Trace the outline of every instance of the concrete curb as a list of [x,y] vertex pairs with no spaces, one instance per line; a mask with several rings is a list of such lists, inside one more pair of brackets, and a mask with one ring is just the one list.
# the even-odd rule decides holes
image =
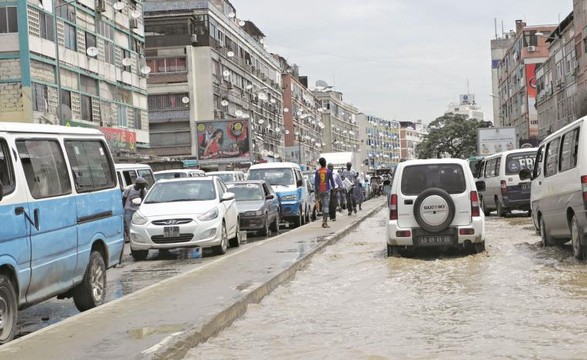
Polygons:
[[172,359],[183,359],[190,349],[216,335],[221,331],[229,326],[246,312],[249,304],[258,303],[266,296],[279,286],[288,281],[300,270],[308,266],[313,256],[322,251],[328,246],[335,243],[353,230],[368,217],[386,206],[385,202],[363,213],[362,218],[346,226],[337,232],[326,236],[316,247],[265,283],[257,287],[233,304],[226,308],[204,324],[183,332],[171,335],[158,345],[139,354],[136,358],[149,360]]

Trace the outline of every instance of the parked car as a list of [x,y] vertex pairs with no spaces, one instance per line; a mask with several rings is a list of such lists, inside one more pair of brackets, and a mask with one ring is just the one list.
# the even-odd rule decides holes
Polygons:
[[207,175],[204,171],[197,169],[175,169],[173,170],[168,170],[158,171],[154,173],[154,176],[156,181],[164,179],[182,178],[189,177],[202,177]]
[[243,181],[247,178],[246,177],[245,173],[241,171],[213,171],[209,172],[206,172],[206,175],[211,176],[217,176],[225,182],[225,183],[239,181]]
[[314,185],[314,181],[315,171],[303,171],[302,173],[304,177],[308,193],[308,203],[311,210],[310,215],[310,219],[308,220],[314,221],[322,215],[321,207],[316,200],[315,190]]
[[157,181],[147,194],[143,202],[139,198],[132,201],[141,205],[133,217],[130,232],[130,242],[131,254],[135,260],[143,260],[147,257],[149,249],[165,249],[199,247],[204,248],[213,248],[218,255],[226,253],[229,242],[232,247],[240,247],[239,216],[234,193],[229,192],[224,183],[216,177],[192,177]]
[[50,125],[14,123],[0,123],[0,269],[0,343],[5,343],[14,338],[18,311],[53,297],[73,297],[75,305],[81,312],[102,304],[106,297],[106,269],[118,264],[124,244],[122,202],[113,160],[103,134],[98,130]]
[[308,189],[299,165],[295,163],[287,162],[280,162],[276,163],[271,163],[255,164],[250,167],[247,180],[267,180],[280,199],[282,219],[293,222],[294,227],[304,225],[310,217],[311,210],[308,199]]
[[530,200],[534,225],[540,233],[543,245],[548,246],[565,243],[571,239],[574,256],[578,259],[585,259],[587,255],[587,122],[587,117],[583,117],[549,135],[539,144],[534,167],[525,169],[520,172],[520,178],[527,180],[532,179],[531,193]]
[[115,167],[119,183],[121,190],[123,190],[128,186],[134,184],[136,177],[143,177],[147,182],[146,188],[149,189],[155,183],[155,179],[152,170],[150,166],[145,164],[115,164]]
[[[389,219],[387,225],[387,256],[397,256],[401,250],[419,247],[436,247],[440,248],[465,247],[475,252],[482,252],[485,248],[484,215],[480,209],[479,197],[473,176],[466,160],[454,159],[429,159],[425,160],[409,160],[398,164],[391,187],[389,207]],[[478,184],[478,188],[482,189],[484,184]]]
[[226,183],[229,192],[234,192],[240,216],[240,229],[248,231],[256,231],[261,235],[268,235],[269,230],[279,234],[280,212],[280,208],[279,199],[271,187],[270,184],[263,180],[251,180],[249,181],[243,181]]
[[484,157],[481,161],[477,179],[485,184],[485,190],[480,192],[482,207],[485,215],[489,215],[491,211],[495,210],[498,216],[504,216],[513,210],[531,211],[530,204],[531,181],[520,179],[519,174],[520,170],[525,169],[533,169],[537,148],[526,148],[506,151]]

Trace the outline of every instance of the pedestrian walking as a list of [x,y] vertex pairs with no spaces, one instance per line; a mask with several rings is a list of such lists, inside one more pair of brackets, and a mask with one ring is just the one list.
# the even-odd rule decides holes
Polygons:
[[344,190],[344,185],[339,174],[334,171],[334,166],[332,163],[328,163],[328,169],[332,172],[333,176],[334,184],[334,189],[331,190],[329,208],[329,217],[331,221],[336,221],[336,214],[338,206],[338,201],[339,193]]
[[323,228],[329,228],[329,225],[327,224],[329,213],[330,191],[335,188],[332,171],[329,169],[327,167],[326,159],[322,157],[319,160],[320,168],[316,170],[314,180],[316,196],[320,201],[322,209],[323,220],[322,225]]
[[125,235],[129,240],[130,232],[130,226],[134,213],[138,210],[139,206],[132,203],[132,200],[137,198],[144,199],[146,193],[146,189],[147,181],[142,177],[137,177],[134,184],[126,187],[123,192],[122,199],[124,210]]
[[[353,191],[354,186],[350,186],[346,192],[346,200],[348,215],[351,215],[354,210],[355,214],[357,205]],[[347,161],[346,168],[341,175],[351,183],[351,185],[354,185],[357,178],[357,174],[352,168],[352,164]]]

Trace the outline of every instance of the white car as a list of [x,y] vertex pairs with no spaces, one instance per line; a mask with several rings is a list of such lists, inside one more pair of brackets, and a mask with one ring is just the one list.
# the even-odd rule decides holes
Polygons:
[[481,210],[477,186],[482,190],[483,182],[476,185],[471,171],[466,161],[458,159],[428,159],[426,160],[411,160],[399,163],[396,169],[389,199],[389,219],[387,225],[387,256],[397,256],[401,251],[418,247],[437,247],[441,248],[460,247],[467,248],[477,253],[485,250],[484,216]]
[[[229,192],[223,182],[215,177],[191,177],[157,181],[148,193],[133,217],[130,232],[130,242],[131,254],[135,260],[143,260],[147,257],[149,249],[165,249],[198,247],[203,248],[213,248],[218,255],[226,253],[229,244],[233,247],[240,247],[239,216],[234,193]],[[135,199],[136,203],[140,203],[140,199]]]

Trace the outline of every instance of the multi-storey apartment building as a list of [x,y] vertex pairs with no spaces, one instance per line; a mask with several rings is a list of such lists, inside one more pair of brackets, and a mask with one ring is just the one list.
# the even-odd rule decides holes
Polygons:
[[536,69],[537,107],[538,116],[539,138],[543,140],[546,136],[576,119],[577,73],[577,59],[575,45],[575,30],[573,26],[573,13],[570,13],[549,36],[538,34],[547,37],[546,41],[549,45],[549,58]]
[[268,52],[264,43],[265,36],[253,22],[239,19],[235,8],[228,0],[202,0],[150,1],[144,3],[146,51],[148,61],[153,70],[149,78],[149,117],[151,129],[151,149],[155,154],[193,157],[197,155],[197,148],[195,122],[201,120],[247,118],[251,121],[254,161],[275,161],[283,157],[284,138],[281,72],[279,61]]
[[284,160],[299,163],[303,169],[313,169],[322,151],[323,136],[325,125],[322,121],[321,116],[322,109],[320,104],[312,92],[308,87],[308,77],[299,75],[299,70],[297,66],[288,64],[284,58],[278,57],[282,65],[283,102],[284,110],[283,115],[285,131],[285,139]]
[[361,142],[360,150],[361,158],[364,162],[366,160],[369,170],[382,169],[392,169],[400,162],[400,125],[398,121],[394,120],[387,120],[374,116],[361,113],[357,117],[357,122],[359,126],[359,138]]
[[507,127],[516,127],[520,147],[523,143],[537,144],[539,140],[538,116],[536,108],[536,82],[535,73],[536,67],[547,59],[549,52],[545,37],[536,34],[549,34],[557,27],[553,25],[527,26],[524,21],[516,20],[516,36],[513,44],[508,50],[498,66],[499,95],[501,124]]
[[513,45],[516,35],[514,31],[503,34],[499,37],[496,30],[495,39],[492,39],[490,43],[491,51],[491,64],[492,86],[492,91],[490,95],[492,97],[493,113],[493,117],[492,121],[495,127],[503,127],[503,119],[500,115],[500,103],[498,94],[499,92],[499,87],[498,68],[501,61],[504,57],[508,49]]
[[358,152],[360,148],[360,142],[358,138],[358,127],[356,117],[358,114],[358,109],[354,106],[343,101],[342,93],[325,87],[318,87],[312,92],[321,103],[322,122],[325,126],[324,131],[324,135],[321,143],[323,152]]
[[141,1],[125,0],[114,2],[104,0],[52,1],[40,1],[25,0],[0,3],[0,121],[12,121],[94,127],[101,129],[105,134],[116,156],[125,153],[134,153],[137,146],[147,147],[149,143],[146,86],[146,77],[149,71],[143,57],[144,40]]
[[417,155],[416,150],[417,145],[422,142],[424,138],[427,134],[426,126],[422,122],[422,120],[417,120],[416,122],[410,121],[399,121],[400,125],[400,161],[408,160],[413,159],[417,159]]

